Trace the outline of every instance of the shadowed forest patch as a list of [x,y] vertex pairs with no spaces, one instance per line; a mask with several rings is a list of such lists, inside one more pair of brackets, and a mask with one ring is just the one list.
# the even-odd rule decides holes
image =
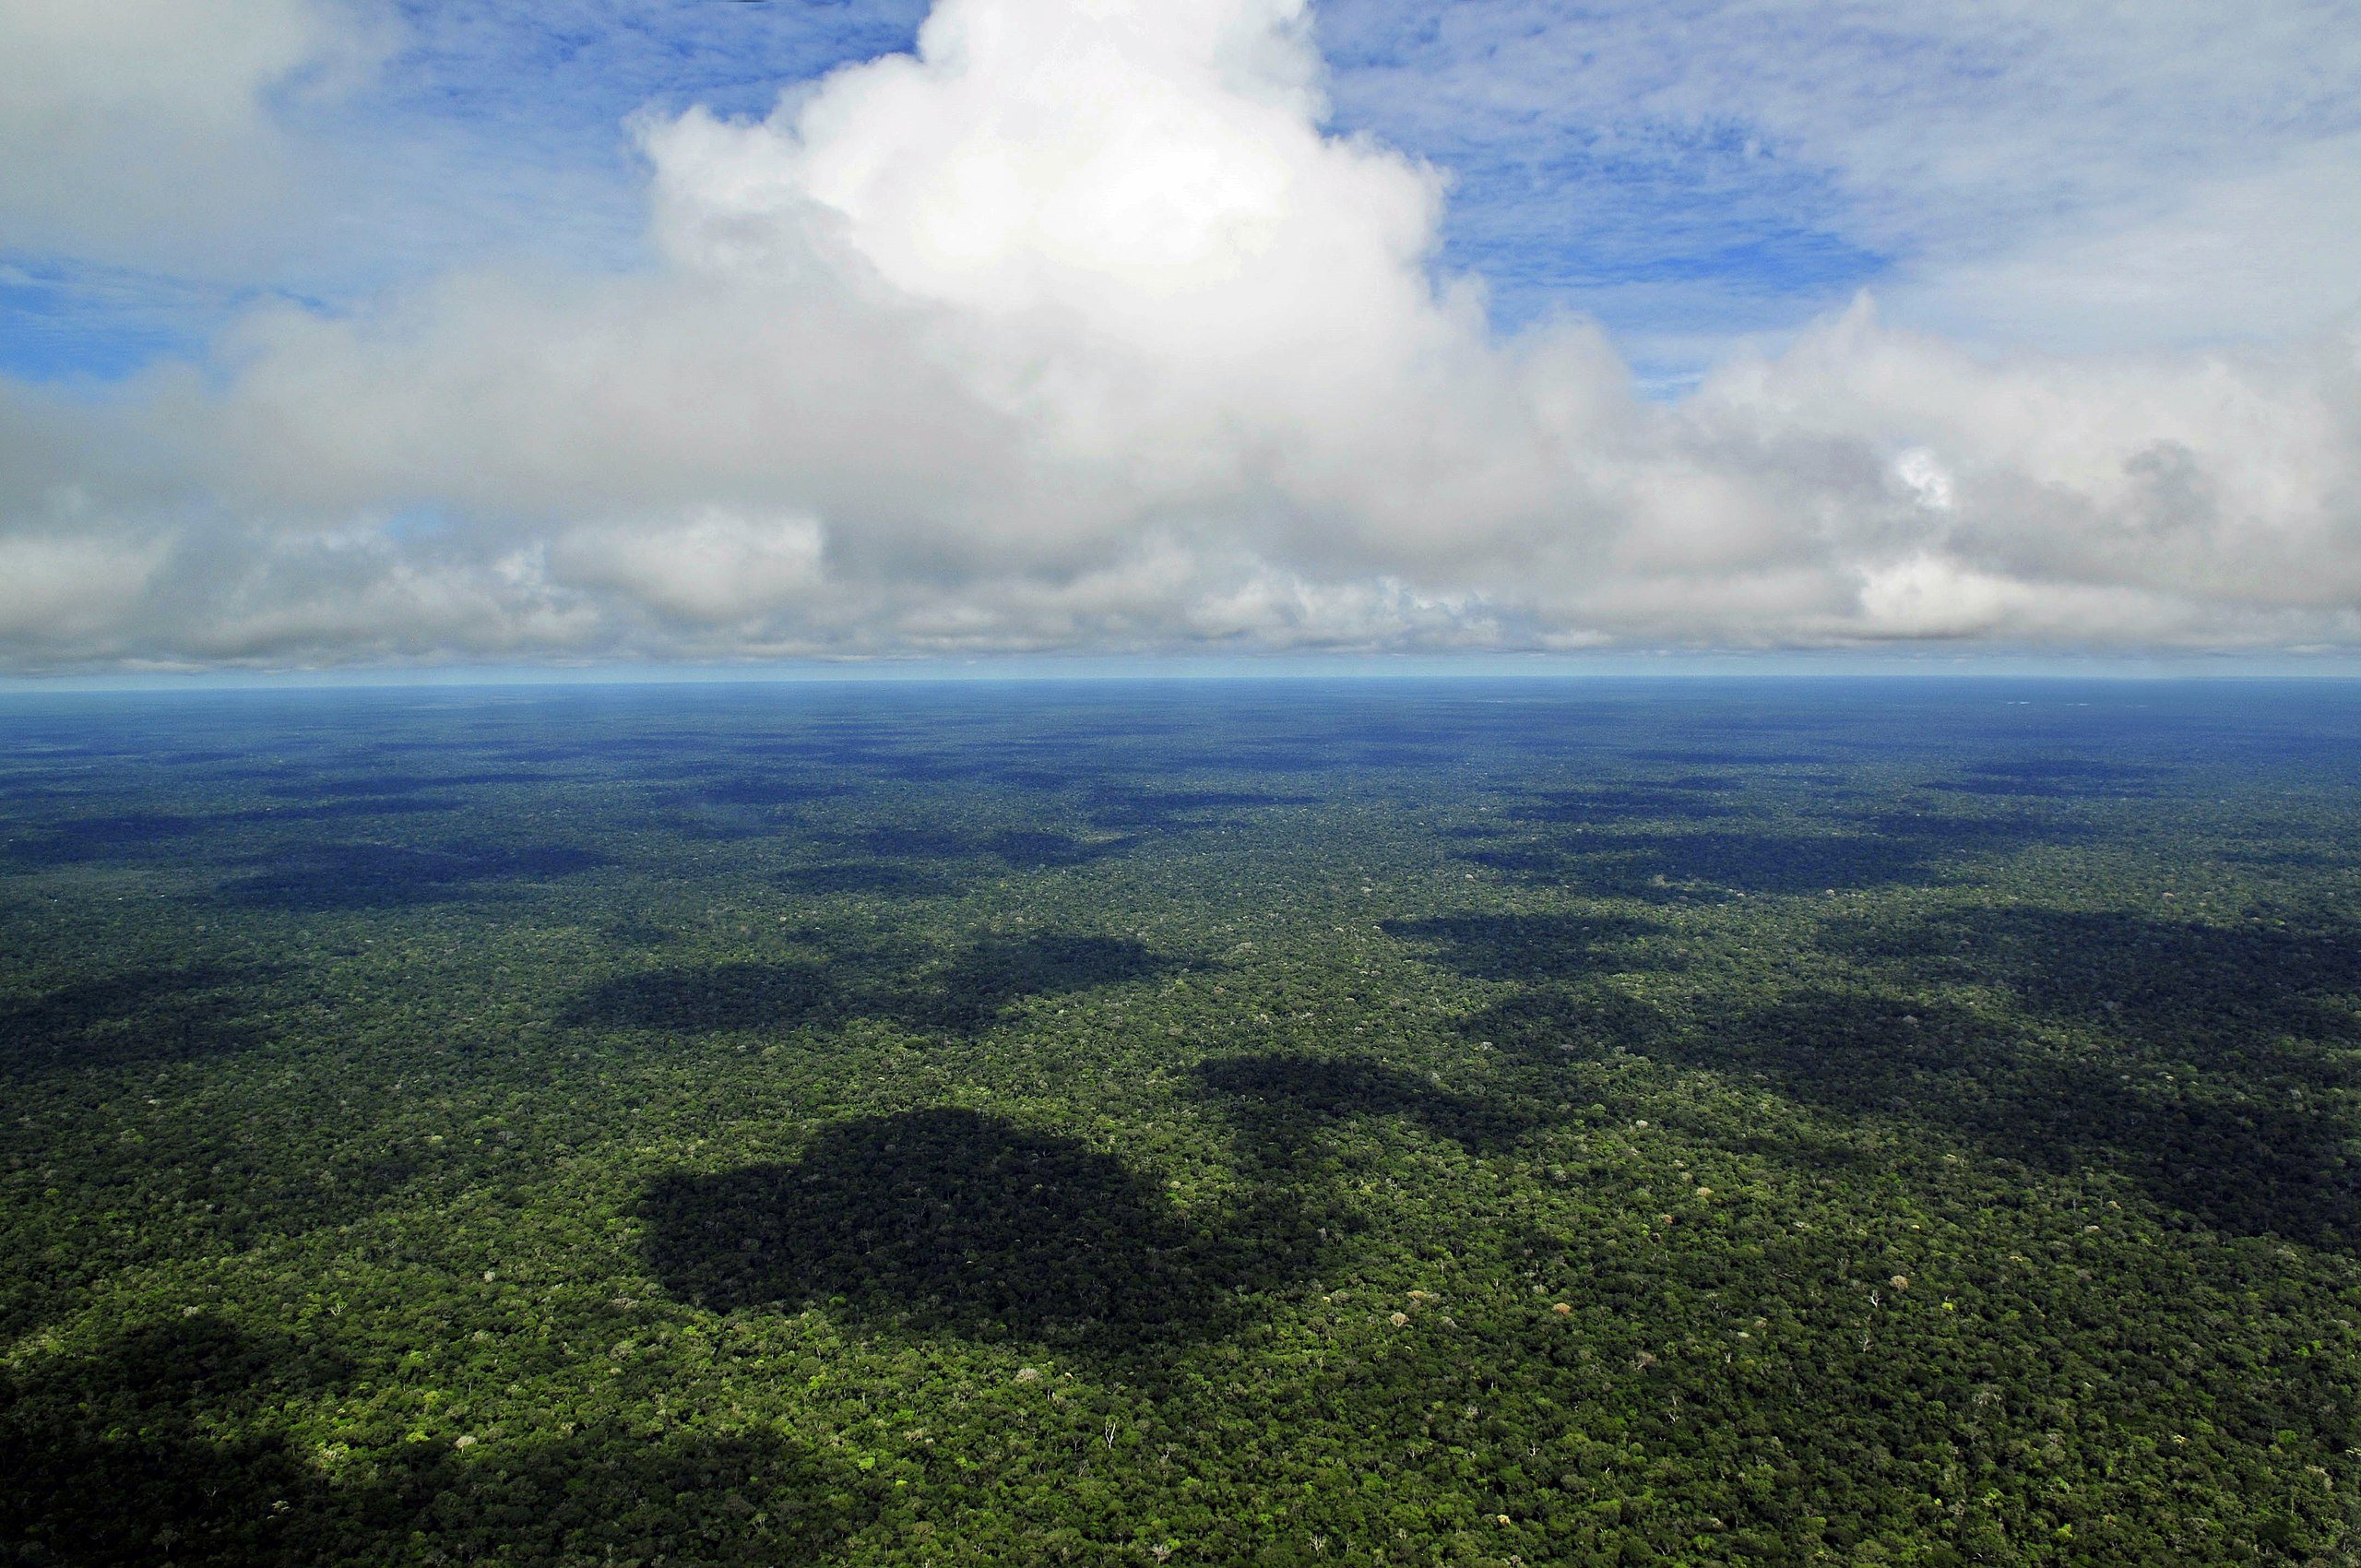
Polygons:
[[273,806],[238,813],[229,820],[248,823],[347,820],[382,816],[439,814],[464,809],[467,802],[455,796],[398,793],[395,794],[357,794],[318,802]]
[[1167,830],[1200,826],[1211,820],[1228,820],[1245,811],[1276,806],[1315,803],[1317,797],[1298,793],[1291,794],[1228,790],[1133,790],[1100,788],[1091,791],[1084,805],[1091,823],[1107,827],[1128,827]]
[[48,866],[102,860],[140,858],[170,852],[213,826],[207,817],[179,813],[129,812],[7,825],[2,843],[8,857],[25,865]]
[[31,998],[0,1004],[0,1069],[15,1073],[184,1060],[248,1048],[265,1038],[252,1016],[257,1006],[253,992],[279,972],[255,966],[202,965],[184,968],[155,967],[132,969],[71,984]]
[[880,825],[834,836],[836,841],[862,860],[883,862],[936,862],[927,870],[942,875],[943,863],[994,860],[1017,872],[1083,866],[1131,851],[1139,842],[1135,837],[1086,838],[1048,830],[1016,829],[979,832],[894,825]]
[[1009,830],[989,836],[979,848],[1018,871],[1080,866],[1130,851],[1137,841],[1128,837],[1093,840],[1076,838],[1064,834],[1032,830]]
[[2361,1039],[2361,925],[2339,919],[2306,918],[2231,925],[2160,919],[2121,910],[2081,911],[2017,907],[1947,914],[1906,925],[1851,921],[1833,930],[1825,940],[1846,952],[1904,962],[1917,974],[2004,984],[2033,1010],[2140,1031],[2155,1039],[2201,1037],[2217,1049],[2270,1051],[2279,1034]]
[[1960,778],[1927,782],[1925,789],[1963,794],[2060,800],[2091,797],[2145,798],[2153,795],[2165,770],[2153,766],[2074,757],[2019,757],[1980,763],[1967,768]]
[[1623,785],[1603,785],[1581,789],[1537,791],[1514,805],[1509,814],[1517,821],[1555,825],[1608,824],[1630,821],[1684,820],[1732,814],[1735,808],[1712,790],[1678,789],[1657,782]]
[[430,848],[361,842],[299,846],[270,858],[270,868],[231,880],[222,889],[227,896],[243,902],[294,912],[400,907],[465,898],[490,885],[537,882],[577,873],[611,863],[600,851],[567,846],[439,845]]
[[859,1119],[827,1128],[792,1162],[667,1179],[650,1190],[642,1206],[649,1266],[673,1296],[728,1311],[761,1306],[825,1306],[860,1324],[985,1339],[1052,1340],[1114,1354],[1216,1336],[1232,1321],[1234,1291],[1282,1283],[1307,1266],[1308,1228],[1278,1210],[1194,1218],[1176,1209],[1149,1177],[1086,1144],[958,1108]]
[[779,874],[779,885],[789,892],[815,896],[852,894],[898,897],[939,897],[958,892],[960,881],[942,873],[893,861],[864,860],[829,861],[788,869]]
[[575,999],[560,1015],[569,1027],[701,1032],[795,1028],[829,1025],[856,1016],[889,1019],[916,1029],[973,1036],[998,1023],[1015,1004],[1037,995],[1062,994],[1142,980],[1186,967],[1130,940],[1074,933],[1040,933],[1020,936],[991,935],[961,944],[943,958],[912,968],[897,964],[884,954],[837,946],[824,957],[730,963],[650,970],[605,981]]
[[847,1014],[851,1002],[836,976],[825,965],[813,961],[740,962],[627,975],[603,983],[570,1003],[560,1018],[568,1027],[700,1032],[798,1028],[836,1019]]
[[1620,1049],[1747,1081],[1758,1078],[1781,1094],[1828,1112],[1902,1120],[2042,1170],[2064,1174],[2095,1165],[2134,1177],[2161,1203],[2224,1229],[2347,1248],[2361,1239],[2361,1168],[2348,1152],[2361,1143],[2361,1125],[2326,1099],[2290,1099],[2285,1080],[2221,1062],[2197,1080],[2168,1076],[2164,1064],[2137,1054],[2088,1058],[1975,1014],[1923,1001],[1830,992],[1798,993],[1769,1005],[1711,1008],[1695,1017],[1605,992],[1536,990],[1495,1006],[1462,1026],[1531,1061]]
[[1485,1096],[1453,1093],[1417,1075],[1375,1062],[1346,1058],[1311,1058],[1264,1055],[1216,1059],[1201,1064],[1194,1073],[1205,1093],[1236,1123],[1252,1157],[1268,1163],[1288,1165],[1312,1150],[1323,1129],[1347,1119],[1400,1117],[1479,1154],[1506,1149],[1537,1124],[1532,1113]]
[[407,775],[388,772],[345,778],[303,776],[301,769],[270,769],[260,773],[263,777],[288,778],[288,781],[273,789],[271,793],[294,801],[313,803],[323,799],[379,798],[436,794],[488,784],[532,783],[548,782],[559,776],[535,769],[496,769],[470,772]]
[[[1658,933],[1667,929],[1657,921],[1625,915],[1505,914],[1439,917],[1383,921],[1384,932],[1398,940],[1429,946],[1431,961],[1475,979],[1534,981],[1572,979],[1596,967],[1600,950],[1625,948],[1633,939]],[[1618,952],[1612,968],[1631,968],[1631,953]]]
[[2137,1060],[2075,1057],[1968,1014],[1823,994],[1739,1016],[1668,1049],[1699,1064],[1766,1072],[1785,1091],[1836,1111],[1899,1113],[2041,1169],[2065,1172],[2095,1161],[2117,1165],[2146,1185],[2158,1200],[2227,1230],[2350,1245],[2361,1229],[2361,1174],[2340,1150],[2360,1130],[2324,1110],[2292,1107],[2283,1092],[2226,1071],[2196,1084],[2167,1079],[2159,1066]]
[[767,1431],[645,1438],[614,1427],[527,1434],[470,1455],[449,1439],[410,1443],[365,1479],[337,1483],[269,1424],[278,1402],[336,1388],[353,1374],[340,1356],[298,1338],[261,1338],[208,1316],[134,1328],[97,1353],[35,1362],[0,1379],[0,1531],[14,1561],[81,1565],[157,1562],[298,1568],[332,1562],[409,1560],[413,1542],[431,1538],[447,1558],[582,1562],[663,1557],[674,1562],[743,1565],[815,1562],[876,1508],[878,1488],[845,1460],[828,1465]]
[[851,792],[850,786],[838,779],[765,773],[741,775],[701,785],[684,794],[684,799],[751,807],[773,807],[796,804],[836,797]]
[[1084,934],[1043,933],[1025,936],[989,936],[963,946],[943,962],[919,971],[908,984],[880,992],[877,1010],[916,1027],[972,1035],[998,1021],[1015,1004],[1032,996],[1068,993],[1145,980],[1192,966],[1155,953],[1134,940]]
[[1593,896],[1657,902],[1721,898],[1736,893],[1780,896],[1937,882],[1959,875],[1967,858],[2062,837],[2072,830],[2047,822],[1890,813],[1858,818],[1859,830],[1811,831],[1782,827],[1681,830],[1622,829],[1572,843],[1559,839],[1463,852],[1461,858],[1534,887],[1562,887]]
[[1831,753],[1816,750],[1738,750],[1699,747],[1642,748],[1624,753],[1632,760],[1734,768],[1820,765],[1833,761]]

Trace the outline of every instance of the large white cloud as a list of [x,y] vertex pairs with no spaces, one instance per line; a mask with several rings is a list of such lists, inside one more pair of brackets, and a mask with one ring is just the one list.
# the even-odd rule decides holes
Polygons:
[[333,91],[362,69],[376,47],[373,30],[326,0],[0,0],[0,244],[16,251],[54,251],[141,263],[220,258],[249,251],[255,221],[290,194],[295,154],[271,110],[272,100]]
[[1645,333],[1641,352],[1679,362],[1710,358],[1733,327],[1786,328],[1826,281],[1876,270],[1897,320],[1993,343],[2078,350],[2203,344],[2308,329],[2361,303],[2361,251],[2346,239],[2361,218],[2361,35],[2346,0],[2149,0],[2132,11],[2103,0],[2013,5],[1956,0],[1594,0],[1573,11],[1553,0],[1326,0],[1321,30],[1341,59],[1337,91],[1347,113],[1473,173],[1453,225],[1472,253],[1500,255],[1544,290],[1569,275],[1594,279],[1593,297]]
[[1991,360],[1882,324],[1865,302],[1772,358],[1733,362],[1679,405],[1640,399],[1611,344],[1578,322],[1495,339],[1476,282],[1431,273],[1444,182],[1384,147],[1323,133],[1322,74],[1301,6],[1284,0],[941,0],[916,50],[841,71],[757,124],[692,113],[643,125],[658,267],[625,277],[480,270],[386,300],[355,318],[282,310],[251,319],[208,368],[151,374],[106,409],[0,403],[0,445],[38,457],[0,482],[0,557],[30,564],[0,578],[0,647],[19,668],[127,659],[279,662],[389,658],[768,657],[1057,648],[1580,647],[1619,643],[1744,646],[1934,638],[2259,646],[2361,641],[2361,342],[2350,329],[2244,356]]

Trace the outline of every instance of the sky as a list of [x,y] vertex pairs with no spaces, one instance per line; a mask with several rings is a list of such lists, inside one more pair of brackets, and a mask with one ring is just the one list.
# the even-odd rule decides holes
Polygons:
[[2298,665],[2361,651],[2361,36],[2350,0],[2213,3],[1369,0],[544,0],[526,7],[444,0],[0,0],[0,675],[161,671],[724,668],[810,661],[2032,656],[2088,652]]

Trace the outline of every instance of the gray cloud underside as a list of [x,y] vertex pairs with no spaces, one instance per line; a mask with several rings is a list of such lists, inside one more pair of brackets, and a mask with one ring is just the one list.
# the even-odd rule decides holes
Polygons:
[[2353,321],[2235,350],[2003,357],[1890,324],[1865,300],[1770,354],[1731,358],[1678,404],[1642,398],[1613,343],[1577,320],[1497,338],[1475,281],[1434,276],[1445,180],[1373,141],[1326,135],[1323,67],[1291,0],[941,0],[918,51],[841,71],[759,123],[691,113],[643,123],[653,267],[626,274],[484,266],[385,296],[350,315],[280,309],[249,316],[203,366],[162,369],[99,399],[0,385],[0,658],[18,670],[409,659],[753,659],[1037,650],[1582,648],[1626,644],[1745,647],[1940,639],[2083,646],[2296,647],[2361,642],[2361,328]]

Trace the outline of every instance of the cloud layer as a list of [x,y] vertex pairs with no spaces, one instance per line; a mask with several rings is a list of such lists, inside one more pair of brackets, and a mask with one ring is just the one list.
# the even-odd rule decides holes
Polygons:
[[288,184],[297,157],[271,110],[273,100],[332,95],[364,69],[377,46],[371,31],[314,0],[0,0],[0,209],[9,249],[55,248],[117,260],[142,260],[164,252],[224,256],[251,250],[248,236]]
[[[17,668],[416,659],[827,657],[970,652],[1752,647],[1939,639],[2075,646],[2308,647],[2361,642],[2361,330],[2355,324],[2237,352],[1999,358],[1886,325],[1865,299],[1772,355],[1733,359],[1677,404],[1642,398],[1614,343],[1578,319],[1497,336],[1478,280],[1437,268],[1447,177],[1370,139],[1329,134],[1323,68],[1302,6],[1288,0],[940,0],[915,49],[840,70],[756,122],[692,112],[642,119],[653,264],[629,272],[484,266],[384,296],[356,314],[279,308],[247,317],[203,366],[160,369],[96,401],[0,386],[0,657]],[[2138,275],[2102,256],[2077,264],[2093,290]]]
[[2361,34],[2343,0],[2151,0],[2133,12],[2091,0],[1996,6],[1973,0],[1591,0],[1573,21],[1555,0],[1327,0],[1321,14],[1342,113],[1463,172],[1452,220],[1453,255],[1507,269],[1513,315],[1546,307],[1572,280],[1648,354],[1691,355],[1711,331],[1785,327],[1795,304],[1876,279],[1902,321],[1994,341],[2081,349],[2199,343],[2317,326],[2327,306],[2361,303],[2361,249],[2333,239],[2361,220]]

